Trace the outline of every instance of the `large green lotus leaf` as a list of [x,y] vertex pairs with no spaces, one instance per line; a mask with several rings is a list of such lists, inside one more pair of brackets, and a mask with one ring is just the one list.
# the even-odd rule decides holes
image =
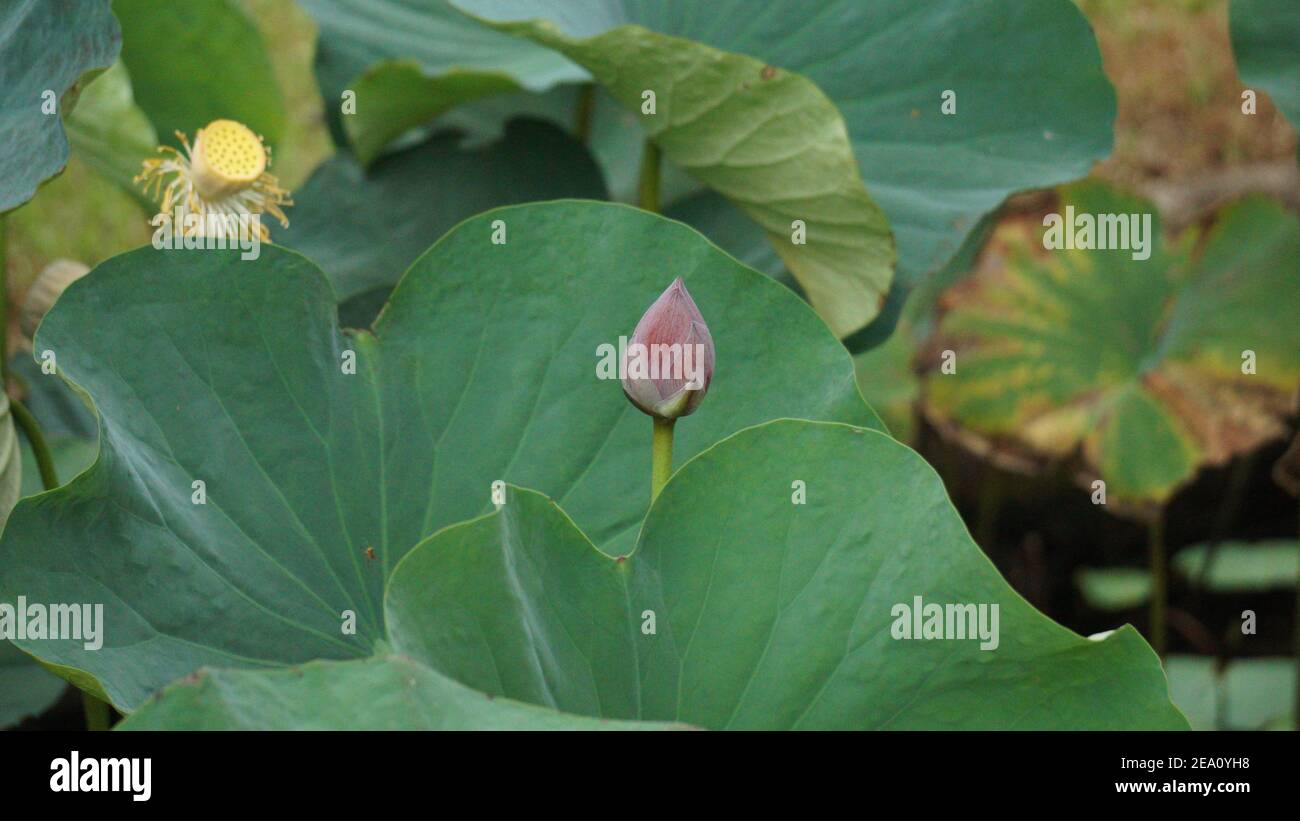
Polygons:
[[134,102],[131,81],[124,64],[119,59],[111,68],[94,79],[80,94],[77,107],[67,116],[68,136],[77,155],[99,173],[127,191],[148,208],[152,208],[152,203],[132,180],[140,173],[143,160],[154,156],[158,143],[158,138],[150,121]]
[[[711,327],[719,364],[707,403],[678,426],[677,453],[684,460],[742,427],[786,416],[880,425],[855,386],[849,355],[812,311],[782,286],[732,260],[687,226],[624,205],[564,201],[497,209],[460,224],[411,267],[371,333],[343,334],[336,325],[335,296],[320,270],[295,252],[264,244],[256,260],[240,260],[238,252],[139,250],[110,259],[68,288],[42,323],[35,348],[55,351],[61,373],[92,396],[101,418],[100,457],[94,466],[60,489],[20,502],[0,542],[0,601],[104,602],[107,627],[104,648],[87,653],[77,641],[26,641],[22,647],[128,711],[158,687],[204,665],[257,667],[367,655],[384,632],[380,601],[387,573],[408,550],[439,528],[489,511],[494,480],[530,484],[559,499],[596,541],[614,553],[633,540],[648,498],[650,421],[627,402],[617,381],[597,379],[598,345],[617,343],[672,278],[682,275]],[[341,612],[356,612],[357,635],[341,635]],[[205,481],[206,504],[194,504],[194,481]],[[347,350],[357,353],[356,374],[343,372]],[[491,242],[497,221],[506,228],[506,244]]]
[[[442,0],[299,0],[320,29],[315,69],[331,124],[342,130],[365,164],[370,162],[387,141],[455,105],[505,90],[544,91],[562,83],[584,81],[589,75],[581,68],[545,47],[497,32],[465,18]],[[341,114],[344,91],[356,92],[356,114]]]
[[[842,112],[862,176],[874,200],[885,209],[898,247],[898,279],[909,285],[950,258],[981,217],[1014,191],[1050,185],[1079,177],[1111,149],[1116,97],[1104,74],[1096,42],[1084,17],[1069,0],[1033,0],[1009,4],[986,0],[831,0],[811,6],[799,0],[777,0],[757,9],[746,0],[714,0],[705,11],[692,0],[600,0],[577,8],[560,0],[452,0],[455,5],[491,20],[546,20],[570,38],[592,37],[628,23],[754,58],[810,78]],[[511,27],[546,43],[557,40],[552,30],[538,25]],[[957,114],[944,116],[939,109],[944,90],[956,91]],[[669,74],[642,76],[635,91],[663,87]],[[665,39],[666,60],[685,65],[693,59]],[[614,50],[604,56],[623,72],[632,70]],[[695,80],[685,93],[708,97],[704,85]],[[606,36],[612,50],[621,46]]]
[[196,131],[217,118],[233,119],[244,124],[273,144],[279,140],[285,124],[285,107],[273,70],[256,25],[234,0],[197,0],[160,4],[151,0],[113,0],[113,9],[122,27],[122,60],[129,71],[136,101],[163,139],[172,143],[177,130],[192,140]]
[[460,137],[454,133],[440,133],[417,146],[386,156],[366,170],[347,154],[339,153],[322,165],[296,194],[290,228],[277,232],[276,240],[322,264],[341,300],[394,282],[431,243],[463,219],[500,205],[568,197],[600,199],[606,193],[599,170],[580,142],[549,125],[531,121],[512,121],[501,140],[477,149],[459,148]]
[[[832,423],[780,420],[738,432],[681,467],[652,506],[631,556],[615,559],[596,548],[553,501],[532,491],[514,489],[498,512],[441,531],[409,554],[394,572],[384,601],[393,646],[477,690],[582,714],[683,722],[710,728],[1171,728],[1187,726],[1169,701],[1158,659],[1136,632],[1127,626],[1104,641],[1087,640],[1046,619],[1011,589],[969,536],[935,472],[913,451],[878,432]],[[896,605],[912,605],[919,595],[925,603],[998,605],[1000,642],[983,651],[978,640],[899,640],[892,637]],[[792,482],[805,482],[806,504],[793,504]]]
[[1284,590],[1295,589],[1300,579],[1300,547],[1295,540],[1270,540],[1259,542],[1226,542],[1216,545],[1205,543],[1190,546],[1178,552],[1173,559],[1173,566],[1188,580],[1199,583],[1203,578],[1206,589],[1219,593],[1237,593],[1279,589]]
[[669,725],[640,722],[617,722],[578,716],[477,693],[403,656],[389,655],[354,662],[318,661],[296,668],[272,671],[228,670],[202,671],[195,676],[167,687],[118,726],[121,730],[269,730],[345,729],[350,730],[609,730],[672,729]]
[[[647,134],[671,161],[722,194],[763,227],[768,238],[804,290],[809,301],[839,336],[858,330],[877,314],[890,284],[895,255],[887,221],[862,184],[845,124],[834,104],[812,81],[793,70],[780,70],[727,45],[702,43],[691,26],[681,24],[682,4],[664,6],[673,26],[651,25],[659,13],[633,4],[594,4],[575,14],[573,8],[545,2],[510,4],[466,2],[457,5],[497,22],[499,28],[551,47],[585,67],[625,109],[636,112]],[[654,113],[646,113],[643,94],[648,89],[656,94]],[[794,222],[803,221],[807,242],[793,240]],[[729,10],[711,6],[708,16],[722,23]]]
[[[926,406],[932,417],[994,439],[999,445],[1054,459],[1082,452],[1085,479],[1104,478],[1109,500],[1125,506],[1161,503],[1204,464],[1219,464],[1284,432],[1291,394],[1300,375],[1300,338],[1294,334],[1292,320],[1300,311],[1300,290],[1293,285],[1300,268],[1300,223],[1271,200],[1249,199],[1223,210],[1198,255],[1186,243],[1162,248],[1154,218],[1151,259],[1134,259],[1132,250],[1043,250],[1041,241],[1029,240],[1006,265],[975,277],[970,286],[950,291],[952,308],[942,321],[934,349],[956,351],[956,374],[932,370],[925,379]],[[1072,204],[1078,214],[1152,213],[1150,203],[1117,194],[1099,183],[1086,183],[1064,191],[1061,211]],[[1256,373],[1243,373],[1246,351],[1254,352]]]
[[[75,101],[78,84],[112,64],[121,46],[121,34],[107,0],[11,0],[0,7],[0,145],[5,146],[0,155],[0,215],[31,199],[40,183],[62,171],[70,151],[61,118]],[[56,107],[52,114],[43,110],[47,103]]]
[[1300,132],[1300,48],[1300,6],[1290,0],[1232,0],[1229,13],[1232,45],[1241,79],[1244,84],[1264,90],[1295,129]]

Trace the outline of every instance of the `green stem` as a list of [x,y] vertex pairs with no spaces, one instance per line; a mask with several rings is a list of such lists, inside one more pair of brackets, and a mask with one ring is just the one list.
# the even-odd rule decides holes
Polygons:
[[110,708],[107,703],[82,690],[82,698],[87,730],[93,731],[106,731],[110,728],[111,720]]
[[661,153],[659,147],[648,137],[644,142],[638,185],[638,204],[643,209],[657,213],[659,208]]
[[653,416],[652,461],[652,503],[656,499],[672,472],[673,435],[675,420],[665,420]]
[[10,404],[13,418],[19,428],[23,431],[31,447],[39,469],[43,486],[46,491],[60,486],[51,452],[38,422],[28,409],[19,400],[11,399]]
[[586,83],[580,90],[575,115],[575,135],[577,139],[585,144],[589,143],[595,104],[595,83]]
[[1148,630],[1150,642],[1157,655],[1163,659],[1166,649],[1166,613],[1168,592],[1167,587],[1168,578],[1166,550],[1164,542],[1164,510],[1158,510],[1150,524],[1148,532],[1148,542],[1151,578],[1151,589]]

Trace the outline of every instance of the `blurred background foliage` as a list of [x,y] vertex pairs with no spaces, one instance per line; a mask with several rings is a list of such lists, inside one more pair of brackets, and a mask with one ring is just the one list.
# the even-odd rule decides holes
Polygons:
[[[1132,622],[1150,636],[1158,628],[1174,699],[1199,730],[1295,727],[1299,647],[1297,501],[1273,475],[1296,429],[1297,372],[1295,218],[1300,201],[1296,130],[1261,86],[1254,116],[1241,113],[1242,91],[1227,0],[1077,0],[1097,36],[1107,76],[1118,94],[1114,149],[1083,184],[1016,195],[981,223],[949,265],[917,284],[904,303],[892,307],[898,327],[855,356],[861,389],[898,438],[914,446],[937,468],[978,542],[1016,589],[1044,613],[1085,635]],[[1240,325],[1262,316],[1277,358],[1260,362],[1266,395],[1247,379],[1212,393],[1194,417],[1226,419],[1205,444],[1205,430],[1187,432],[1196,452],[1157,477],[1158,491],[1094,504],[1090,480],[1108,471],[1083,442],[1107,416],[1070,416],[1070,397],[1049,392],[1026,400],[991,375],[986,398],[1005,412],[1001,429],[958,407],[971,393],[943,383],[942,352],[956,349],[959,373],[967,359],[950,334],[981,291],[1046,268],[1040,243],[1042,216],[1087,192],[1152,212],[1164,248],[1137,275],[1187,277],[1207,256],[1230,275],[1246,263],[1216,256],[1207,239],[1232,226],[1244,261],[1264,231],[1282,234],[1274,255],[1248,270],[1268,276],[1282,298],[1269,301],[1267,289],[1241,305]],[[27,290],[48,263],[67,258],[90,265],[150,241],[148,201],[127,185],[132,168],[113,161],[130,147],[171,140],[170,124],[185,122],[185,110],[146,120],[130,98],[177,99],[176,89],[130,82],[132,64],[147,73],[147,57],[127,46],[118,65],[89,84],[68,123],[73,150],[67,168],[8,218],[9,345],[23,398],[48,429],[65,483],[93,459],[93,421],[77,396],[32,394],[30,344],[18,320]],[[346,151],[336,151],[317,82],[317,26],[294,0],[201,0],[192,14],[237,8],[261,40],[241,44],[259,56],[240,65],[276,110],[263,129],[274,143],[273,171],[289,189],[324,199],[354,197],[357,213],[381,211],[409,176],[455,191],[459,157],[425,130],[410,134],[366,173]],[[407,252],[460,219],[458,210],[432,208],[411,238],[396,231],[381,273],[341,252],[354,235],[304,230],[326,221],[303,196],[284,241],[357,286],[341,309],[346,322],[363,325],[378,309]],[[505,201],[546,197],[546,191],[512,191],[505,114],[582,111],[581,89],[566,88],[540,95],[506,94],[454,110],[443,119],[470,136],[462,146],[506,176],[487,196]],[[631,119],[602,104],[594,121],[574,125],[608,135],[592,147],[597,159],[568,158],[580,182],[565,195],[630,196],[633,177],[610,174],[610,168],[632,168],[640,148]],[[672,214],[698,225],[712,217],[717,234],[753,232],[753,226],[736,222],[722,199],[670,171],[664,188],[682,196]],[[1114,294],[1113,315],[1078,317],[1076,345],[1114,341],[1101,319],[1121,322],[1140,289]],[[1138,426],[1116,469],[1142,474],[1163,458],[1151,429]],[[1023,411],[1030,405],[1059,414],[1049,431],[1026,444]],[[760,242],[746,262],[794,286],[770,247]],[[149,22],[147,8],[134,0],[118,0],[125,32]],[[0,649],[0,677],[39,675]],[[1168,558],[1167,580],[1154,585],[1148,557],[1157,549]],[[1151,332],[1159,337],[1169,293],[1156,289]],[[1058,276],[1108,275],[1104,256]],[[68,696],[49,722],[81,720]],[[1263,421],[1220,447],[1244,416]],[[1018,366],[1032,372],[1046,349],[1030,348]],[[24,495],[39,490],[30,458],[25,468]],[[1079,384],[1073,395],[1094,398],[1103,386]],[[1241,631],[1244,612],[1254,613],[1255,634]],[[477,212],[492,203],[469,197],[463,207]],[[1160,626],[1153,625],[1152,597],[1161,599]],[[997,348],[996,329],[989,325],[982,342]],[[1270,12],[1269,0],[1236,0]],[[43,688],[43,704],[57,698],[58,688]],[[1250,223],[1229,225],[1246,209]]]

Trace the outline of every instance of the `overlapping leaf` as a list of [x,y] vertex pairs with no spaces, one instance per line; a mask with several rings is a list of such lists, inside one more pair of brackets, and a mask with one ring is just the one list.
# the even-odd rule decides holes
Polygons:
[[[492,45],[477,52],[469,71],[450,68],[461,47],[446,43],[445,28],[474,40],[491,35],[519,48],[530,47],[529,58],[564,55],[593,73],[628,110],[640,112],[644,89],[655,90],[657,114],[639,119],[673,162],[718,190],[756,219],[803,285],[811,302],[838,334],[855,330],[875,315],[890,280],[894,254],[885,219],[862,187],[842,121],[832,104],[806,79],[788,72],[777,72],[758,60],[640,28],[623,27],[581,43],[552,31],[536,45],[477,24],[439,0],[407,3],[330,1],[311,4],[322,27],[322,41],[350,55],[354,70],[368,57],[409,58],[379,63],[356,81],[358,105],[369,104],[371,113],[341,118],[357,153],[365,162],[393,137],[461,101],[518,85],[521,75],[515,53]],[[364,8],[368,20],[399,14],[414,31],[442,32],[418,44],[346,31],[329,32],[334,20],[354,18]],[[557,81],[585,78],[587,74],[566,60],[564,72],[539,71],[534,81],[545,88]],[[791,240],[794,220],[807,224],[808,244]],[[321,62],[328,68],[328,45],[323,45]]]
[[[460,6],[497,22],[498,27],[551,47],[585,67],[624,108],[637,113],[641,124],[669,160],[718,191],[759,224],[816,309],[839,336],[858,330],[876,315],[889,287],[895,257],[887,220],[863,187],[845,125],[835,106],[815,84],[798,73],[778,69],[742,51],[701,43],[689,27],[664,34],[633,6],[603,3],[578,14],[560,4],[542,2],[518,4],[465,3]],[[711,16],[726,20],[728,9],[711,9]],[[646,109],[646,91],[654,93],[654,110]],[[795,223],[802,223],[806,236],[796,239]],[[670,13],[682,14],[682,7],[674,4]],[[527,18],[546,18],[556,26]]]
[[[789,420],[748,429],[718,444],[679,470],[650,511],[632,555],[617,561],[597,551],[549,499],[517,491],[498,513],[439,533],[410,554],[395,572],[385,600],[394,646],[478,689],[580,713],[681,721],[710,728],[1179,727],[1154,655],[1131,628],[1102,643],[1085,640],[1044,618],[1008,587],[968,535],[934,472],[912,451],[881,434],[839,425]],[[915,641],[894,639],[895,606],[923,602],[999,605],[1001,639],[995,649],[982,650],[980,640]],[[806,484],[806,504],[796,504],[791,494],[795,479]],[[653,635],[642,628],[655,615]]]
[[[444,0],[300,0],[319,28],[316,70],[329,118],[348,138],[363,164],[369,164],[390,140],[451,107],[486,95],[511,90],[544,91],[558,84],[586,80],[587,72],[547,48],[482,27],[452,9]],[[355,113],[341,114],[345,91],[354,93]]]
[[112,64],[121,45],[121,32],[111,13],[108,0],[17,0],[0,7],[0,144],[6,146],[0,156],[0,215],[30,199],[42,182],[62,170],[68,158],[68,140],[61,120],[74,101],[78,85]]
[[[739,118],[752,124],[746,150],[772,164],[790,161],[793,151],[761,117],[746,114],[745,95],[770,96],[773,90],[742,76],[733,87],[704,56],[745,55],[810,78],[842,112],[862,176],[889,218],[898,246],[899,279],[908,286],[952,256],[981,217],[1011,192],[1078,177],[1109,150],[1115,105],[1092,34],[1080,13],[1066,0],[1036,0],[1008,9],[997,3],[948,0],[872,2],[839,0],[811,9],[795,0],[767,3],[759,14],[741,0],[716,3],[702,16],[690,2],[592,2],[580,10],[547,0],[453,0],[452,5],[548,44],[590,68],[604,66],[606,83],[631,86],[638,115],[644,89],[663,91],[664,80],[699,56],[701,73],[674,93],[731,105],[736,115],[712,130],[697,121],[676,148],[689,151],[688,164],[708,155]],[[323,29],[320,74],[329,98],[366,71],[370,96],[390,130],[399,109],[414,112],[403,128],[454,103],[467,85],[478,91],[477,81],[448,70],[460,52],[435,33],[452,27],[444,0],[314,0],[309,5]],[[864,259],[824,283],[814,263],[847,251],[843,229],[809,246],[791,248],[788,218],[779,227],[771,214],[791,206],[828,168],[815,163],[803,165],[803,182],[794,187],[764,185],[774,170],[757,165],[715,186],[733,198],[787,198],[755,216],[798,276],[835,329],[860,325],[880,308],[859,298]],[[724,230],[716,238],[743,260],[771,252],[763,232]],[[510,51],[499,44],[459,63],[519,79]],[[593,134],[593,146],[615,192],[635,167],[610,169],[605,134]],[[352,24],[373,19],[399,19],[404,31],[426,33],[418,44],[404,35],[380,36],[373,27]],[[344,118],[368,153],[378,131],[363,135],[365,116]],[[644,64],[629,59],[629,44],[660,52]],[[535,74],[542,87],[572,79],[550,69]],[[958,95],[955,115],[939,111],[946,90]],[[552,113],[564,127],[575,121],[571,106]],[[814,292],[837,287],[834,300]],[[801,217],[811,226],[827,213]],[[394,92],[387,95],[375,78],[383,78]],[[713,237],[708,218],[698,225]],[[661,128],[642,116],[652,134]],[[411,60],[423,69],[417,80]]]
[[[782,420],[741,431],[702,453],[675,473],[650,512],[632,555],[616,559],[597,549],[554,502],[533,491],[512,489],[497,512],[442,531],[412,551],[394,571],[384,600],[390,641],[398,651],[481,692],[582,715],[686,723],[711,728],[1174,728],[1187,726],[1167,698],[1164,676],[1153,653],[1130,627],[1101,642],[1085,640],[1044,618],[1012,591],[970,538],[933,471],[916,454],[880,433],[837,424]],[[281,673],[247,672],[235,688],[215,680],[212,694],[179,692],[144,710],[149,727],[322,725],[315,712],[285,704],[308,690]],[[995,605],[1000,613],[994,642],[954,633],[944,640],[895,639],[896,608],[919,597],[932,604]],[[349,661],[347,676],[318,679],[331,706],[372,699],[359,718],[326,720],[351,726],[425,725],[422,708],[409,718],[396,714],[418,678],[357,683],[361,663]],[[793,503],[794,476],[806,484],[806,503]],[[493,718],[475,715],[473,722],[495,726]]]
[[191,679],[172,685],[119,725],[122,730],[188,729],[303,730],[315,729],[404,730],[608,730],[673,729],[669,726],[646,722],[619,722],[576,716],[480,694],[401,656],[385,656],[351,662],[312,662],[300,668],[264,673],[232,670],[206,671]]
[[140,173],[142,161],[154,155],[159,141],[152,124],[135,103],[130,78],[121,60],[93,80],[80,95],[77,108],[67,117],[68,136],[78,156],[98,172],[130,193],[146,206],[152,205],[132,180]]
[[462,220],[493,207],[522,202],[563,198],[604,198],[605,191],[599,170],[579,142],[549,125],[528,121],[512,122],[500,140],[478,149],[460,148],[457,133],[441,133],[416,146],[387,156],[366,170],[347,154],[337,154],[320,167],[297,193],[291,227],[277,234],[277,241],[317,261],[324,268],[341,300],[378,289],[381,297],[431,243]]
[[[650,424],[626,402],[617,382],[597,380],[598,347],[630,332],[643,310],[673,277],[683,276],[711,327],[720,365],[707,404],[680,427],[676,450],[682,460],[743,427],[786,415],[879,425],[858,392],[848,355],[811,310],[781,286],[733,261],[686,226],[628,207],[582,201],[502,208],[464,222],[421,258],[403,280],[372,334],[339,332],[333,294],[320,271],[296,253],[265,245],[258,260],[240,260],[238,253],[138,250],[102,264],[66,291],[39,329],[36,349],[55,351],[61,373],[93,396],[102,420],[98,463],[62,489],[19,503],[0,543],[0,600],[105,603],[106,646],[89,653],[76,641],[28,641],[22,646],[64,669],[64,674],[129,710],[162,685],[203,665],[259,667],[368,655],[384,631],[380,602],[387,573],[406,551],[439,528],[491,509],[490,484],[499,479],[534,486],[558,499],[592,538],[613,553],[631,545],[648,497]],[[356,613],[357,635],[342,635],[341,613]],[[195,481],[204,482],[205,504],[195,504]],[[491,241],[498,220],[505,229],[505,244]],[[356,354],[356,373],[344,372],[349,352]]]
[[255,24],[233,0],[188,0],[182,3],[157,4],[151,0],[114,0],[113,9],[123,30],[122,59],[130,74],[135,98],[162,139],[175,143],[174,132],[180,131],[192,139],[196,131],[215,119],[228,118],[244,123],[272,144],[278,141],[285,124],[284,104],[270,62]]
[[[1203,464],[1216,464],[1284,432],[1283,423],[1300,370],[1300,340],[1292,331],[1290,318],[1300,314],[1300,291],[1293,286],[1300,266],[1300,224],[1273,202],[1252,198],[1224,211],[1198,254],[1162,248],[1157,237],[1149,260],[1133,250],[1067,250],[1020,255],[1019,259],[952,294],[954,307],[941,323],[939,348],[956,351],[956,373],[931,372],[926,378],[927,407],[933,415],[1010,446],[1056,459],[1081,450],[1088,473],[1106,480],[1109,500],[1129,504],[1160,503]],[[1063,205],[1074,205],[1077,214],[1151,214],[1151,205],[1088,183],[1069,190]]]
[[[1079,11],[1065,0],[1035,0],[1010,6],[988,0],[879,1],[836,0],[811,7],[796,0],[766,3],[758,10],[744,0],[715,1],[704,16],[692,2],[599,2],[579,9],[558,0],[451,0],[459,7],[492,20],[544,19],[570,37],[592,37],[629,23],[729,52],[746,54],[809,78],[837,105],[847,124],[857,161],[872,197],[886,210],[898,247],[900,280],[910,284],[954,254],[979,218],[1015,190],[1043,186],[1078,177],[1110,150],[1115,104],[1092,33]],[[545,43],[556,39],[546,26],[515,28]],[[956,114],[941,113],[942,94],[955,92]],[[640,88],[658,87],[664,80],[643,76]]]

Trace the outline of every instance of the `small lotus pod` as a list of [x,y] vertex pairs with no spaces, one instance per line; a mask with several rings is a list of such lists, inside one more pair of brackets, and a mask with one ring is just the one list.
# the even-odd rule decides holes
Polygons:
[[191,154],[191,166],[194,186],[198,193],[208,199],[219,199],[229,197],[251,187],[266,170],[268,163],[267,151],[260,137],[243,124],[232,120],[218,119],[197,132]]

